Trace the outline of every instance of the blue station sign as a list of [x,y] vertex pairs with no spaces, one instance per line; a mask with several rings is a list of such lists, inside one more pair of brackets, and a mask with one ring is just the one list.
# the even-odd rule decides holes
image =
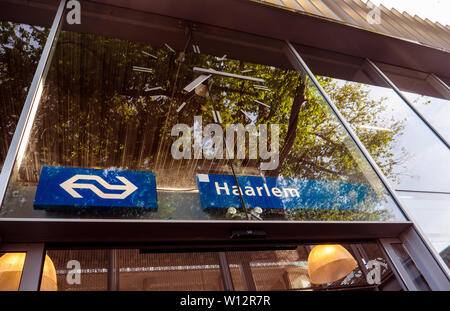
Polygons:
[[241,207],[241,201],[239,195],[240,190],[247,208],[260,207],[264,209],[292,209],[296,208],[317,209],[356,209],[363,206],[367,202],[373,202],[376,196],[370,185],[362,183],[336,181],[265,177],[253,176],[237,176],[238,186],[233,175],[197,174],[197,181],[202,209],[215,208]]
[[35,209],[42,209],[52,207],[131,207],[140,208],[157,209],[157,197],[155,176],[153,172],[143,171],[132,171],[108,169],[94,169],[62,167],[52,167],[44,166],[42,169],[35,197],[34,203]]

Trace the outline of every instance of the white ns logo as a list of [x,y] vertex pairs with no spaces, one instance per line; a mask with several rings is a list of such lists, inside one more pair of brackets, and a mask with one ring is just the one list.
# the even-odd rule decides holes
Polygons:
[[[89,189],[95,193],[98,197],[105,199],[124,199],[138,189],[135,185],[125,178],[126,177],[117,176],[117,179],[121,181],[124,185],[112,185],[108,183],[102,178],[100,176],[92,175],[87,175],[77,174],[72,177],[59,185],[74,198],[83,198],[75,189]],[[84,180],[92,180],[96,181],[100,184],[105,188],[109,190],[125,190],[121,193],[105,193],[103,192],[93,184],[75,183],[76,181],[81,179]]]

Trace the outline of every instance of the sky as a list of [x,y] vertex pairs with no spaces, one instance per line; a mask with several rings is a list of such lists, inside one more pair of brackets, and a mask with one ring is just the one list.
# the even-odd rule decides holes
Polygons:
[[373,3],[377,5],[382,4],[389,9],[394,8],[401,12],[405,11],[412,16],[417,15],[423,19],[427,18],[434,22],[438,22],[443,25],[450,25],[450,0],[369,0]]
[[[446,163],[448,156],[448,150],[392,89],[371,85],[364,85],[364,90],[371,92],[367,94],[368,99],[378,102],[385,98],[384,107],[387,109],[380,113],[380,128],[389,128],[389,124],[398,121],[403,121],[403,128],[389,146],[391,152],[399,163],[393,166],[392,173],[387,175],[391,185],[396,190],[410,190],[408,191],[397,191],[397,195],[411,218],[425,233],[435,249],[440,252],[449,246],[450,230],[448,223],[450,216],[450,210],[448,206],[450,195],[442,193],[450,190],[450,166],[442,167],[441,163]],[[450,113],[449,101],[441,99],[426,97],[411,93],[403,92],[418,110],[437,128],[442,131],[447,131],[447,125]],[[339,86],[343,86],[347,81],[335,79]],[[428,100],[432,100],[432,105],[424,104]],[[377,163],[383,163],[381,156]],[[413,190],[422,190],[426,192],[417,192]]]

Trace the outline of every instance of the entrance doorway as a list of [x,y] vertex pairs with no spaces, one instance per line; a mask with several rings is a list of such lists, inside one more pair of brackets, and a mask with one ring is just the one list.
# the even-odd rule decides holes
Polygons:
[[133,291],[174,291],[240,291],[244,290],[257,291],[286,290],[305,291],[342,290],[401,290],[405,289],[380,245],[376,241],[352,244],[305,244],[243,248],[220,248],[214,247],[190,249],[182,248],[165,249],[145,248],[95,249],[48,249],[47,254],[55,266],[57,286],[58,291],[77,291],[110,290]]

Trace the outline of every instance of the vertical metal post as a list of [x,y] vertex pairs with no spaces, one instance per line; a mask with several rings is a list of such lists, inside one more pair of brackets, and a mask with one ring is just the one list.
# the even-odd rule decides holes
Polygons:
[[24,105],[3,166],[0,176],[0,206],[3,201],[8,183],[14,167],[17,157],[22,157],[27,145],[27,141],[33,124],[36,111],[39,105],[40,98],[42,94],[46,76],[56,44],[56,41],[64,19],[63,16],[66,0],[61,0],[54,20],[52,25],[38,65],[36,70]]
[[379,69],[377,65],[367,58],[366,60],[365,60],[372,69],[391,87],[397,94],[409,107],[421,120],[442,142],[443,143],[448,147],[446,148],[450,148],[450,144],[446,140],[426,119],[414,106],[390,79]]
[[218,254],[221,273],[224,287],[225,291],[234,291],[234,287],[231,274],[225,252],[219,252]]
[[36,244],[34,245],[30,245],[26,253],[25,262],[23,267],[22,276],[20,284],[19,291],[39,291],[40,288],[41,278],[45,254],[44,244]]
[[256,291],[256,287],[253,276],[250,264],[251,263],[247,260],[243,259],[240,264],[240,268],[242,277],[245,285],[245,290],[250,291]]
[[111,291],[119,291],[120,289],[120,285],[119,281],[120,277],[120,266],[118,256],[118,250],[116,249],[112,249],[110,250],[109,251],[109,258],[108,279],[108,290]]

